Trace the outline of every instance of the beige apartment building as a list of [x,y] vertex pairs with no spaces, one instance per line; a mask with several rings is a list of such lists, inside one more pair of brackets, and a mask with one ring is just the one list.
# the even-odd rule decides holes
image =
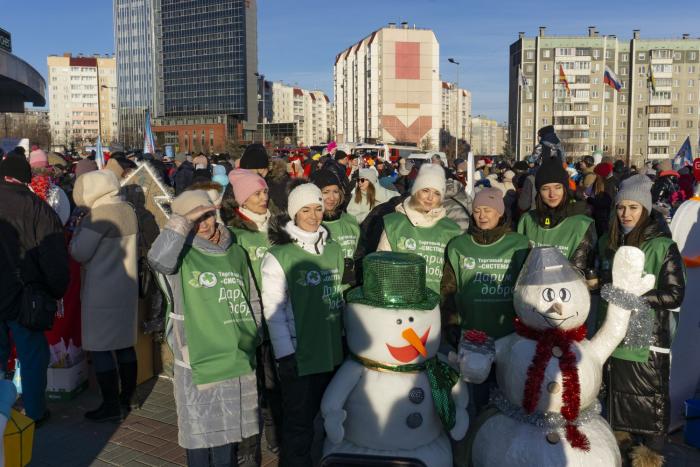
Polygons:
[[470,123],[472,103],[471,93],[467,90],[458,88],[454,83],[443,82],[442,83],[442,93],[441,114],[442,118],[441,147],[444,147],[455,134],[461,140],[471,142],[471,127]]
[[503,155],[507,140],[508,130],[506,126],[498,123],[497,121],[483,116],[475,116],[471,118],[471,138],[470,140],[472,152],[478,156],[484,156]]
[[80,147],[94,144],[99,133],[104,147],[116,139],[118,134],[117,106],[116,61],[114,57],[102,56],[80,56],[74,57],[69,52],[61,56],[49,56],[47,60],[49,75],[47,84],[49,93],[49,118],[53,145],[73,146]]
[[329,130],[332,125],[332,115],[330,99],[324,92],[316,90],[311,91],[279,82],[270,83],[272,104],[268,104],[272,110],[270,123],[296,123],[297,137],[296,144],[300,146],[309,146],[327,142],[330,136]]
[[426,146],[438,150],[442,125],[442,82],[440,78],[439,45],[433,31],[410,26],[406,23],[388,25],[373,32],[337,55],[334,66],[335,124],[338,142],[359,142],[408,143]]
[[[526,37],[524,32],[510,47],[509,80],[509,126],[511,143],[520,159],[529,155],[537,143],[537,130],[543,126],[553,124],[569,156],[580,157],[601,149],[605,154],[639,164],[647,160],[673,157],[689,136],[695,153],[699,152],[698,141],[700,114],[700,40],[685,34],[680,39],[643,39],[639,30],[635,30],[630,40],[619,39],[614,35],[601,35],[595,27],[589,27],[587,36],[548,36],[545,27],[540,27],[537,37]],[[606,66],[616,74],[622,85],[619,92],[604,83]],[[559,78],[561,66],[569,85],[569,91]],[[520,69],[527,83],[521,86]],[[651,75],[655,86],[652,90]]]

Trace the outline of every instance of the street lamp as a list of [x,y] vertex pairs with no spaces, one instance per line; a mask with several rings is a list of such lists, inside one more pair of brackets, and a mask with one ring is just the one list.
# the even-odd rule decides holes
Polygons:
[[455,106],[455,159],[459,158],[458,157],[458,144],[459,112],[459,67],[460,63],[453,58],[448,58],[448,62],[456,65],[457,69],[457,79],[455,85],[455,95],[456,99]]
[[262,122],[262,145],[265,146],[265,84],[264,75],[256,72],[255,75],[257,77],[262,81],[262,118],[261,116]]

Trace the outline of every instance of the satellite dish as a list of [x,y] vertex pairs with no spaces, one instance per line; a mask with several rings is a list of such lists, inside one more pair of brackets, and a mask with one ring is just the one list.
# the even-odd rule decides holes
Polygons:
[[285,144],[287,144],[287,145],[291,144],[291,138],[288,136],[287,135],[284,139]]

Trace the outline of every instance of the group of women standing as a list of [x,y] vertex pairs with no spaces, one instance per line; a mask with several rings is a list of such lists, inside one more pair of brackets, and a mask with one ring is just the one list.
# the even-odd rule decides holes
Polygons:
[[[264,179],[254,172],[236,168],[229,175],[236,206],[228,228],[216,222],[215,206],[205,191],[187,190],[173,201],[171,219],[152,247],[148,257],[153,268],[162,274],[170,305],[168,337],[176,358],[175,385],[180,444],[186,448],[190,465],[237,465],[242,446],[258,435],[258,388],[274,416],[264,416],[268,443],[278,442],[267,426],[280,425],[280,462],[282,466],[312,466],[311,447],[314,437],[314,422],[324,390],[344,357],[342,312],[344,291],[354,282],[355,255],[361,234],[358,221],[384,200],[378,200],[376,175],[362,168],[351,201],[336,174],[322,170],[314,174],[313,183],[302,181],[290,188],[287,211],[273,216],[268,209],[268,190]],[[426,259],[427,286],[441,294],[445,345],[456,346],[461,330],[480,329],[496,339],[513,332],[513,287],[531,246],[555,245],[595,287],[593,270],[597,267],[604,282],[615,250],[621,245],[635,245],[647,253],[646,271],[657,276],[657,286],[644,297],[656,311],[656,346],[642,356],[621,352],[609,362],[608,409],[613,428],[638,434],[661,435],[668,424],[668,355],[654,349],[671,346],[670,311],[681,304],[684,286],[683,267],[677,247],[652,211],[648,183],[637,176],[626,180],[617,196],[615,214],[608,233],[596,243],[595,226],[575,202],[568,189],[568,175],[558,159],[545,160],[535,178],[537,190],[536,208],[524,215],[513,233],[501,190],[488,188],[478,191],[472,205],[472,219],[466,233],[445,215],[445,170],[439,165],[423,164],[407,197],[397,204],[393,212],[383,217],[384,229],[377,249],[417,253]],[[474,403],[485,405],[485,390]],[[250,465],[259,465],[255,456],[244,459]]]

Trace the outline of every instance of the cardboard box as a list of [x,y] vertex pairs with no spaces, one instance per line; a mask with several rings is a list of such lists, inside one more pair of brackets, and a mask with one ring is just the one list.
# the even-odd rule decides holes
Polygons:
[[55,401],[57,400],[64,401],[70,400],[86,389],[88,385],[88,370],[87,359],[83,359],[79,363],[67,368],[48,368],[47,373],[47,385],[46,394],[48,399]]
[[33,447],[33,442],[35,427],[33,420],[17,411],[13,409],[11,411],[11,417],[7,422],[4,434],[4,449],[5,467],[23,467],[29,464],[31,460]]

